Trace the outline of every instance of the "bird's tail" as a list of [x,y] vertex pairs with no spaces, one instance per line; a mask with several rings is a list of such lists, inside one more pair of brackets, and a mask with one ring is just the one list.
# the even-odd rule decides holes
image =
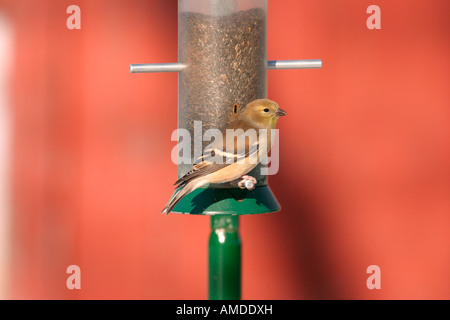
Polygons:
[[172,197],[169,201],[166,206],[162,211],[161,213],[164,214],[164,212],[167,216],[172,210],[184,196],[192,191],[198,187],[198,186],[194,184],[191,182],[189,182],[177,191]]

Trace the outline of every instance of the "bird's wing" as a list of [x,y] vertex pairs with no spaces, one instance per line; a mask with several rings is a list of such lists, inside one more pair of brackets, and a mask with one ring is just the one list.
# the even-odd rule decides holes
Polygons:
[[176,181],[175,184],[179,187],[183,186],[193,179],[213,173],[230,165],[231,164],[254,155],[258,152],[259,143],[258,142],[258,133],[256,130],[256,138],[246,138],[246,131],[240,130],[235,132],[234,139],[224,139],[212,145],[212,147],[206,150],[202,156],[198,159],[198,163],[193,166],[192,170]]

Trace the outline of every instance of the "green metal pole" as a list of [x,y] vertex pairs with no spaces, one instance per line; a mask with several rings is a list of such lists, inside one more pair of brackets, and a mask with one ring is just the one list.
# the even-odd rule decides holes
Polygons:
[[239,220],[237,215],[222,215],[220,214],[211,216],[211,225],[212,229],[209,241],[209,300],[241,300],[241,242],[239,234],[238,225]]

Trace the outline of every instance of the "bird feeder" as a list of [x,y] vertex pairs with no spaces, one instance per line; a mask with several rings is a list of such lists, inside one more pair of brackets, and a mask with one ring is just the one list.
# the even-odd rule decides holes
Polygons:
[[[267,97],[267,69],[296,69],[319,68],[323,65],[320,60],[267,61],[267,0],[178,0],[178,63],[130,64],[130,73],[178,72],[178,128],[188,132],[191,137],[202,137],[210,129],[224,130],[233,118],[233,106],[244,106],[253,100]],[[238,188],[236,181],[197,189],[185,196],[174,208],[173,213],[211,215],[212,229],[209,244],[209,299],[240,299],[241,247],[238,229],[238,215],[269,213],[279,211],[280,207],[268,185],[267,176],[261,174],[262,163],[248,174],[256,178],[257,184],[247,189]],[[188,172],[209,142],[191,138],[189,161],[178,163],[178,178]]]

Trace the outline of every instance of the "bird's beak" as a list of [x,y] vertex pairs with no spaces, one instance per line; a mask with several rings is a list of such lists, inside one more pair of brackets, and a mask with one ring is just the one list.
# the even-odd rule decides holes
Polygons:
[[279,117],[281,116],[285,116],[286,114],[286,112],[280,108],[278,108],[278,109],[275,114],[277,114],[275,115]]

